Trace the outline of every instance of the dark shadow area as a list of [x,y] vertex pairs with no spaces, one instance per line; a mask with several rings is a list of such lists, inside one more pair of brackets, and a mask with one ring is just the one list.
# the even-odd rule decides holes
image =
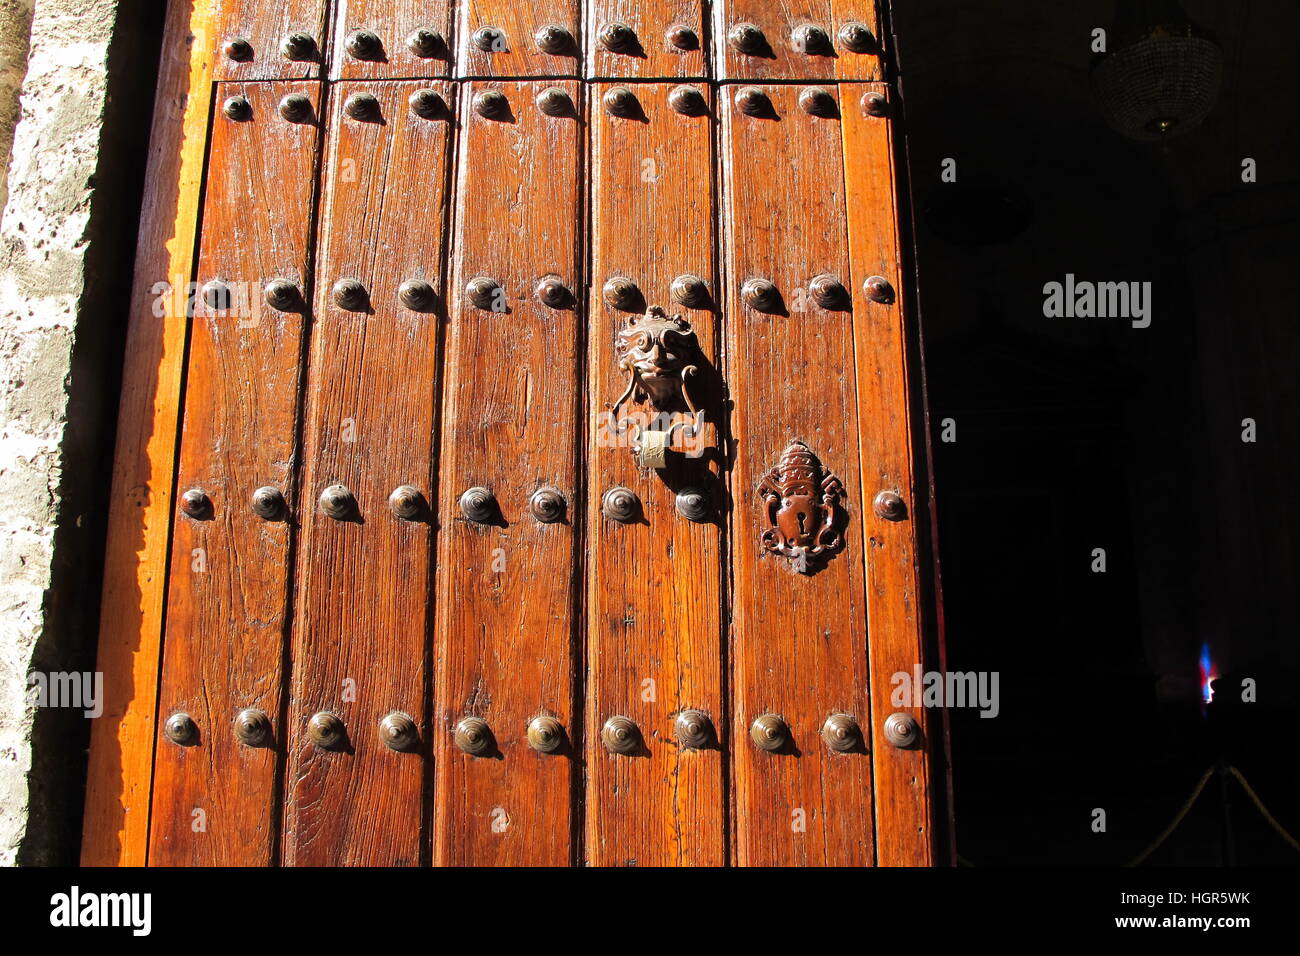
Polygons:
[[[1300,346],[1291,286],[1300,254],[1300,135],[1291,118],[1300,106],[1291,41],[1300,28],[1296,5],[1186,0],[1186,14],[1209,31],[1224,54],[1217,103],[1202,124],[1156,143],[1125,137],[1106,123],[1092,85],[1093,31],[1115,23],[1114,0],[1048,5],[1029,0],[955,4],[927,0],[893,5],[910,162],[949,670],[999,673],[997,717],[970,706],[950,710],[957,851],[971,864],[1120,864],[1136,858],[1166,828],[1206,770],[1223,761],[1237,768],[1282,827],[1300,835],[1300,783],[1290,765],[1300,660],[1297,620],[1300,434],[1296,371]],[[1297,864],[1300,856],[1268,825],[1235,776],[1213,775],[1192,810],[1147,864]],[[1145,314],[1051,315],[1049,283],[1149,283]],[[1242,181],[1247,158],[1258,163],[1257,182]],[[1213,703],[1204,703],[1206,680],[1216,677]],[[1094,829],[1097,809],[1106,811],[1106,831]]]

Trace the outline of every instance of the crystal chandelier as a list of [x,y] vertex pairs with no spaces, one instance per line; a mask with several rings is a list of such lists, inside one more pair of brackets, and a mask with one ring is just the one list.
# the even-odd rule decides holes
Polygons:
[[1176,0],[1119,0],[1115,25],[1108,38],[1108,51],[1095,59],[1091,73],[1092,92],[1109,124],[1117,131],[1132,139],[1158,141],[1190,131],[1200,124],[1216,104],[1222,74],[1223,60],[1222,49],[1191,22]]

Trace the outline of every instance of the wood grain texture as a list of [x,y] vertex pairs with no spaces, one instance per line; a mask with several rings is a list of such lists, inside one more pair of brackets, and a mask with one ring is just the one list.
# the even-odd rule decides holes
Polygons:
[[[899,212],[893,164],[893,125],[889,120],[865,115],[859,103],[866,92],[889,94],[886,84],[842,84],[844,155],[854,157],[844,170],[854,296],[854,329],[862,457],[862,502],[870,502],[882,489],[900,493],[909,510],[909,520],[898,522],[881,519],[868,508],[863,508],[869,546],[866,562],[870,663],[873,697],[873,762],[876,785],[877,852],[880,865],[932,865],[934,861],[931,779],[928,753],[935,745],[940,721],[921,706],[893,707],[891,675],[912,672],[925,661],[922,625],[920,555],[912,512],[924,506],[916,485],[910,427],[913,389],[906,345],[908,331],[902,296],[893,304],[879,304],[866,298],[861,285],[868,276],[882,275],[898,288],[902,280],[897,228]],[[882,737],[883,720],[898,709],[912,714],[922,726],[922,743],[910,749],[895,749]]]
[[[303,536],[297,570],[284,860],[287,865],[416,865],[420,860],[422,798],[427,751],[426,690],[432,575],[431,511],[409,522],[393,515],[387,501],[394,488],[411,484],[432,500],[438,361],[451,122],[449,114],[431,120],[413,114],[407,100],[417,89],[433,89],[454,106],[454,90],[445,83],[343,82],[333,88],[319,229],[320,237],[304,443]],[[348,745],[338,750],[317,749],[304,734],[307,723],[318,710],[336,713],[348,727]],[[391,712],[404,713],[421,726],[421,744],[401,753],[389,748],[378,736],[378,723]],[[316,503],[323,489],[338,482],[352,491],[359,508],[353,521],[323,515]],[[344,278],[359,279],[370,293],[367,312],[346,311],[335,304],[331,287]],[[406,280],[426,280],[436,295],[427,312],[405,308],[397,289]],[[378,119],[355,120],[341,109],[352,92],[372,92],[381,106]]]
[[[445,76],[451,71],[454,48],[451,33],[453,18],[451,0],[339,0],[334,15],[330,77],[335,78],[409,78]],[[375,60],[359,59],[350,55],[346,48],[347,38],[356,30],[368,30],[380,38],[383,53]],[[435,56],[417,56],[408,45],[407,39],[417,28],[432,31],[443,39]]]
[[[581,390],[578,313],[573,305],[553,310],[533,297],[537,281],[551,275],[578,291],[579,148],[583,115],[548,117],[535,106],[535,97],[548,83],[474,83],[462,89],[461,132],[441,454],[435,716],[432,732],[437,762],[433,858],[440,864],[507,864],[564,865],[571,862],[576,758],[571,747],[552,754],[534,752],[525,741],[526,724],[533,716],[550,715],[561,721],[574,741],[575,516],[580,514],[577,480]],[[470,756],[453,746],[453,727],[466,714],[485,718],[495,735],[496,749],[488,756]],[[500,505],[500,522],[475,525],[461,516],[457,498],[473,485],[491,489]],[[570,502],[563,522],[543,525],[531,516],[527,503],[537,488],[558,488]],[[476,308],[464,294],[466,282],[479,275],[494,278],[503,288],[502,312]],[[478,91],[491,88],[505,93],[512,113],[507,120],[485,120],[470,105]],[[560,84],[581,111],[576,81]]]
[[[809,115],[798,107],[798,86],[768,86],[775,117],[747,117],[734,105],[735,88],[726,88],[720,109],[724,136],[726,211],[728,385],[735,402],[732,538],[733,592],[732,676],[736,863],[741,864],[869,865],[873,863],[871,765],[866,753],[832,753],[818,736],[825,719],[836,712],[851,715],[865,726],[868,703],[863,565],[863,515],[867,507],[860,499],[851,312],[820,309],[806,292],[810,279],[821,273],[848,278],[840,120]],[[785,559],[760,551],[759,536],[767,521],[755,488],[791,440],[802,439],[849,491],[844,548],[811,574],[794,574]],[[782,716],[791,728],[793,747],[777,754],[758,750],[747,737],[751,722],[766,711]],[[757,277],[775,282],[785,302],[783,314],[767,315],[742,304],[737,293],[744,280]]]
[[[580,0],[531,0],[525,5],[506,0],[465,0],[459,5],[457,39],[457,75],[469,77],[579,76],[581,72],[582,28],[582,5]],[[545,53],[537,47],[534,37],[539,28],[551,24],[563,26],[573,38],[572,49],[560,54]],[[504,32],[504,50],[485,52],[473,44],[474,34],[482,27],[494,27]]]
[[[675,512],[676,491],[693,486],[704,488],[722,506],[717,427],[722,407],[715,369],[718,333],[713,225],[712,114],[685,117],[668,106],[671,84],[638,84],[633,87],[645,118],[614,118],[600,104],[608,83],[591,87],[591,270],[589,380],[592,414],[588,451],[587,678],[587,861],[594,865],[720,865],[725,862],[724,756],[716,744],[703,750],[682,749],[673,733],[676,714],[689,707],[708,713],[720,735],[727,724],[722,691],[719,521],[694,523]],[[694,459],[674,453],[665,471],[640,470],[627,447],[611,447],[604,421],[628,382],[615,345],[629,314],[609,307],[600,297],[604,281],[615,274],[634,279],[649,305],[658,305],[690,321],[707,362],[696,377],[707,398],[706,454]],[[613,755],[600,744],[601,725],[614,714],[630,717],[640,727],[644,747],[635,755]],[[619,484],[635,490],[642,502],[644,520],[627,526],[601,516],[601,494]],[[678,305],[669,294],[674,277],[690,273],[706,279],[715,299],[698,309]]]
[[[725,80],[803,79],[815,82],[838,78],[871,80],[882,78],[883,62],[877,53],[856,53],[846,49],[837,36],[841,27],[847,22],[862,22],[880,40],[874,0],[794,0],[777,4],[767,0],[720,0],[714,5],[713,38],[716,76]],[[752,23],[760,29],[767,41],[767,49],[757,55],[742,54],[730,45],[728,38],[733,27],[741,23]],[[820,27],[831,39],[831,48],[824,52],[806,52],[796,39],[796,30],[806,25]]]
[[167,11],[132,288],[109,508],[97,665],[104,678],[104,712],[91,728],[81,855],[83,866],[143,866],[147,856],[149,804],[166,569],[172,514],[171,498],[187,329],[186,286],[192,276],[210,106],[212,58],[210,8],[172,2]]
[[287,122],[276,110],[281,97],[292,91],[319,100],[318,83],[218,84],[217,101],[242,93],[252,105],[252,119],[237,121],[214,115],[197,279],[200,284],[219,278],[234,289],[230,311],[216,312],[198,299],[191,336],[177,489],[203,488],[213,503],[210,519],[176,518],[171,553],[159,723],[172,713],[187,712],[199,726],[200,740],[196,746],[179,746],[158,735],[149,860],[151,864],[262,865],[270,864],[275,832],[277,759],[284,737],[276,725],[272,745],[252,748],[238,743],[232,733],[233,718],[244,708],[259,707],[279,723],[291,524],[261,519],[248,507],[252,491],[267,484],[283,490],[292,503],[303,314],[276,311],[262,303],[261,288],[274,277],[305,283],[317,145],[316,126]]
[[[210,38],[215,80],[287,79],[312,78],[321,76],[321,63],[327,43],[325,28],[326,0],[192,0],[195,7],[210,6],[214,9],[214,29]],[[284,57],[280,48],[285,37],[297,30],[309,34],[315,41],[317,50],[311,59],[296,61]],[[232,59],[223,52],[226,42],[243,37],[252,47],[252,57],[241,61]]]
[[[708,41],[703,20],[703,4],[689,0],[659,0],[649,3],[638,0],[590,0],[587,45],[587,71],[589,76],[600,78],[701,78],[707,76]],[[636,32],[638,46],[631,52],[613,52],[599,41],[600,29],[611,23],[627,24]],[[683,24],[692,30],[698,42],[692,49],[680,49],[668,41],[669,28]]]

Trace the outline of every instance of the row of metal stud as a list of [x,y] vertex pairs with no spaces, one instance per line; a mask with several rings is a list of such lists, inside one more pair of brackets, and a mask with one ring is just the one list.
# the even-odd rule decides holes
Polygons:
[[[752,277],[743,281],[740,288],[740,301],[755,311],[773,313],[782,311],[783,298],[775,283],[765,278]],[[602,286],[602,299],[610,308],[637,313],[644,307],[644,296],[635,282],[625,276],[613,276]],[[465,296],[473,306],[483,311],[504,312],[505,292],[498,281],[488,276],[477,276],[466,283]],[[848,291],[839,279],[828,274],[820,274],[809,280],[808,291],[816,305],[828,310],[848,308],[850,301]],[[332,286],[332,299],[339,308],[353,312],[366,312],[371,304],[371,291],[357,278],[343,278]],[[669,293],[675,302],[688,307],[703,308],[710,302],[707,284],[698,276],[685,274],[673,279]],[[424,279],[410,279],[399,284],[396,297],[402,306],[413,311],[428,311],[434,306],[435,294],[432,285]],[[301,291],[295,282],[285,279],[274,279],[263,288],[266,304],[279,311],[290,311],[303,305]],[[534,290],[535,297],[549,308],[562,309],[574,304],[572,293],[559,277],[549,276],[539,281]],[[204,302],[215,312],[227,311],[233,303],[233,293],[228,281],[214,278],[203,286]],[[882,276],[872,276],[863,281],[863,292],[871,301],[888,304],[894,297],[892,286]]]
[[[491,523],[499,517],[499,504],[493,492],[481,486],[475,486],[465,491],[458,500],[458,507],[466,520],[482,524]],[[607,490],[602,497],[602,512],[608,519],[623,523],[633,523],[641,516],[641,502],[635,491],[619,486]],[[348,520],[357,516],[359,506],[352,491],[342,484],[335,483],[325,488],[318,500],[321,513],[336,520]],[[567,511],[567,500],[560,490],[550,487],[543,487],[534,492],[529,501],[529,511],[537,521],[546,524],[562,521]],[[413,485],[400,485],[389,495],[388,504],[393,516],[406,521],[418,520],[427,513],[428,505],[423,493]],[[250,508],[258,516],[268,521],[287,520],[288,511],[283,492],[273,486],[264,486],[255,490],[250,498]],[[687,487],[678,492],[675,499],[676,511],[689,520],[700,522],[710,520],[712,509],[709,497],[701,488]],[[186,516],[198,520],[207,520],[215,516],[215,505],[206,491],[197,487],[186,490],[180,497],[180,509]]]
[[[674,720],[674,736],[684,749],[706,749],[716,745],[716,735],[710,716],[695,708],[681,711]],[[861,729],[856,719],[845,713],[832,713],[820,728],[820,737],[831,751],[845,753],[865,750]],[[486,756],[496,751],[495,738],[488,722],[479,716],[467,716],[458,721],[453,731],[453,742],[461,751],[472,756]],[[605,721],[600,736],[603,746],[612,754],[629,755],[643,751],[643,737],[637,724],[627,716],[615,715]],[[793,734],[783,718],[768,712],[754,719],[750,727],[750,739],[757,748],[771,753],[789,750]],[[273,737],[270,717],[260,708],[245,708],[236,715],[232,731],[239,742],[250,747],[267,746]],[[554,717],[544,715],[532,718],[525,729],[528,747],[540,753],[557,753],[568,739],[563,724]],[[307,736],[314,746],[327,750],[340,748],[347,740],[347,727],[339,715],[323,710],[311,716],[307,724]],[[410,750],[418,740],[418,730],[412,717],[396,710],[379,720],[377,730],[382,743],[396,751]],[[919,724],[911,714],[897,711],[885,720],[884,731],[887,742],[902,749],[916,744],[920,734]],[[195,746],[201,741],[198,725],[186,712],[175,712],[164,723],[164,735],[178,746]]]
[[[792,51],[810,56],[836,56],[836,44],[825,27],[804,23],[791,31],[789,40]],[[733,25],[727,33],[727,44],[738,53],[753,57],[770,57],[774,53],[766,34],[755,23],[741,22]],[[623,22],[610,22],[598,29],[597,38],[604,50],[620,55],[633,56],[645,55],[641,40],[634,28]],[[577,55],[578,46],[571,32],[560,24],[546,24],[535,30],[531,39],[538,50],[551,55]],[[362,62],[381,61],[387,56],[382,38],[372,30],[360,29],[348,34],[343,47],[351,59]],[[857,54],[879,54],[879,44],[867,25],[851,20],[842,25],[835,39],[845,52]],[[405,45],[412,54],[423,59],[447,59],[450,55],[449,46],[440,33],[421,27],[406,35]],[[314,61],[319,55],[319,44],[309,32],[294,31],[283,38],[279,46],[280,56],[288,62]],[[509,51],[509,39],[502,27],[482,26],[471,35],[471,43],[479,51],[491,54]],[[700,49],[700,37],[691,26],[679,23],[669,27],[665,34],[665,41],[671,49],[684,53]],[[228,60],[238,63],[251,61],[257,55],[252,43],[244,37],[233,37],[223,42],[223,53]]]

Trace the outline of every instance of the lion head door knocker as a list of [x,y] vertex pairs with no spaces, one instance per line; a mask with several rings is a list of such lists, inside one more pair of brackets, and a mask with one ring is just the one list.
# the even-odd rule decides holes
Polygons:
[[[689,441],[703,438],[704,414],[691,390],[692,382],[703,361],[695,332],[681,315],[668,315],[661,307],[651,306],[644,315],[630,317],[618,337],[620,367],[628,376],[627,387],[609,413],[609,426],[612,437],[629,434],[631,449],[640,467],[661,469],[667,466],[667,452],[676,437]],[[630,409],[630,405],[647,406],[650,411]],[[702,453],[701,449],[688,452],[693,458]]]
[[785,448],[777,465],[762,478],[757,489],[765,508],[768,526],[759,537],[764,550],[788,559],[794,571],[810,574],[816,560],[841,548],[844,540],[841,530],[840,510],[845,494],[841,480],[827,470],[804,442],[795,440]]

